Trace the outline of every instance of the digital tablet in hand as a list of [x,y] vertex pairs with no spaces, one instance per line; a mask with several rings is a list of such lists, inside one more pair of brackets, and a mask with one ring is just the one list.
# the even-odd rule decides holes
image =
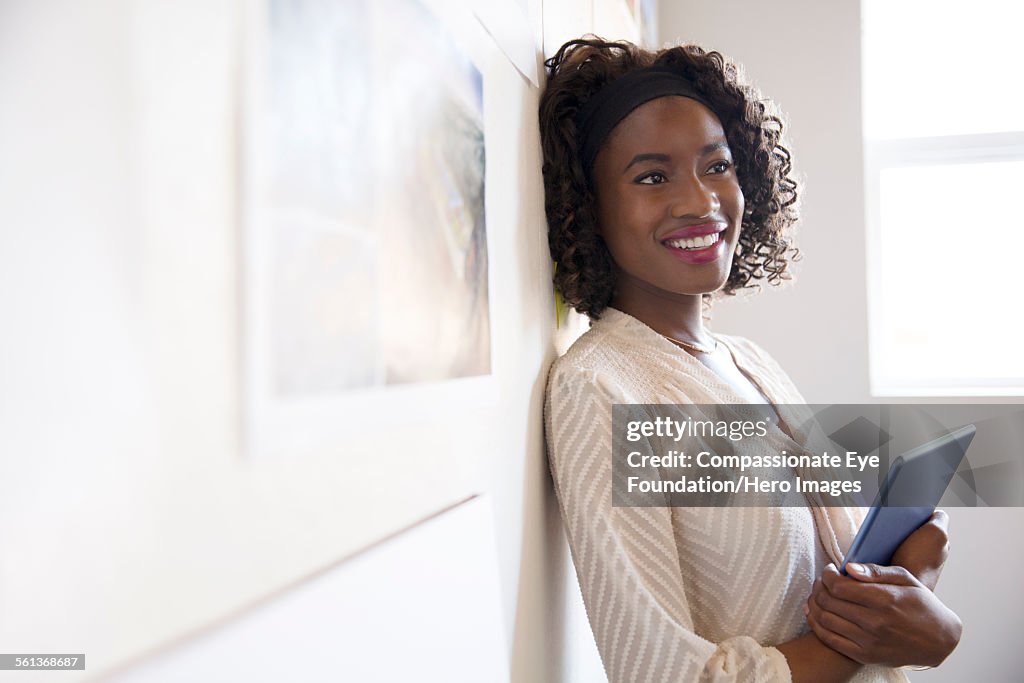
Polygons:
[[913,449],[896,458],[843,562],[840,573],[846,576],[846,566],[848,562],[888,565],[900,544],[914,531],[928,521],[949,484],[976,432],[975,426],[971,424]]

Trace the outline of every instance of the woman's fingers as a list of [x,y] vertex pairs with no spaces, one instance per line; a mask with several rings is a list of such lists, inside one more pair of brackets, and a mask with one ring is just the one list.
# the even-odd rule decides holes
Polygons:
[[862,649],[858,643],[842,633],[828,628],[823,622],[822,618],[824,614],[817,605],[811,605],[806,609],[808,622],[816,636],[827,646],[849,658],[862,663]]
[[[851,581],[838,575],[832,565],[822,578],[814,582],[811,594],[805,607],[804,612],[819,638],[835,649],[852,658],[857,659],[852,654],[854,646],[861,649],[866,641],[870,641],[870,634],[864,627],[877,627],[877,615],[864,606],[844,600],[829,591],[829,585],[836,586],[836,579]],[[824,637],[827,632],[843,640],[827,643]],[[845,649],[839,651],[840,646]]]
[[840,575],[834,565],[826,566],[821,577],[822,586],[832,597],[872,609],[877,609],[891,604],[893,598],[892,585],[920,585],[908,571],[900,567],[887,567],[876,565],[857,565],[852,563],[847,565],[848,576]]
[[848,565],[849,577],[839,575],[834,565],[825,569],[821,579],[815,582],[805,610],[809,624],[821,641],[838,652],[861,663],[880,663],[892,666],[914,663],[932,664],[943,660],[958,643],[962,627],[957,616],[943,604],[904,568],[870,565]]
[[846,638],[862,648],[868,640],[870,636],[860,624],[864,620],[870,621],[871,613],[859,606],[834,599],[827,595],[820,595],[809,603],[807,612],[808,620],[813,620],[823,628]]
[[910,586],[922,586],[909,570],[900,566],[887,566],[871,564],[848,563],[847,568],[848,574],[855,580],[862,583],[883,584]]
[[827,627],[845,635],[863,645],[863,636],[864,630],[876,627],[875,619],[876,611],[864,605],[849,601],[839,597],[828,588],[829,581],[823,580],[821,590],[813,591],[809,603],[809,608],[832,616],[841,621],[824,620],[823,624]]

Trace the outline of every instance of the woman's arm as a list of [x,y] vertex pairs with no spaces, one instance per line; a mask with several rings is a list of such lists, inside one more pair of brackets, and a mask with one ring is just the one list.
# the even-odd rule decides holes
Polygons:
[[792,683],[845,683],[860,669],[862,665],[826,645],[813,632],[775,647],[786,657],[791,671]]
[[949,553],[948,516],[944,510],[936,510],[930,519],[906,539],[898,548],[890,564],[905,568],[930,590],[934,590]]

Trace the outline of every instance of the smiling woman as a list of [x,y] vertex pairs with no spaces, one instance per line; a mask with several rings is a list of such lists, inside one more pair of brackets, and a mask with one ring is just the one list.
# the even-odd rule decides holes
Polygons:
[[[541,129],[550,247],[559,266],[555,283],[570,305],[596,318],[611,301],[615,280],[611,261],[598,233],[595,167],[617,141],[633,146],[632,135],[623,134],[622,127],[634,127],[647,101],[658,107],[661,97],[704,104],[718,128],[718,138],[713,141],[721,155],[718,159],[732,167],[733,181],[738,182],[743,196],[742,227],[727,281],[721,291],[728,295],[763,280],[774,283],[788,278],[787,264],[795,252],[784,232],[796,221],[797,186],[791,175],[790,153],[782,143],[782,122],[770,100],[739,80],[738,68],[720,55],[694,46],[678,47],[655,54],[625,43],[579,40],[567,42],[547,63],[550,72],[548,85],[541,102]],[[668,162],[670,140],[661,137],[622,162]],[[672,175],[649,168],[643,184],[656,184],[672,179]]]
[[859,508],[817,506],[815,497],[792,507],[671,507],[615,507],[612,503],[613,404],[756,404],[767,419],[763,445],[772,453],[802,453],[811,435],[789,416],[786,405],[804,403],[799,391],[770,356],[745,338],[710,333],[703,316],[713,296],[784,278],[794,249],[786,233],[796,220],[796,187],[775,106],[741,80],[737,67],[717,53],[686,45],[651,53],[630,44],[584,39],[568,42],[547,63],[549,78],[540,106],[549,245],[558,265],[554,284],[567,303],[591,318],[592,326],[552,367],[547,386],[545,424],[551,470],[585,604],[605,668],[611,681],[641,680],[782,682],[904,681],[899,665],[938,665],[958,643],[961,623],[931,592],[946,555],[945,514],[938,514],[900,547],[892,567],[878,567],[846,577],[835,572],[863,516]]
[[[721,289],[728,277],[744,211],[744,199],[721,123],[708,107],[688,97],[668,96],[640,105],[617,126],[598,155],[593,173],[597,196],[598,232],[619,270],[614,302],[634,308],[650,298],[699,295]],[[679,268],[680,262],[696,267]]]

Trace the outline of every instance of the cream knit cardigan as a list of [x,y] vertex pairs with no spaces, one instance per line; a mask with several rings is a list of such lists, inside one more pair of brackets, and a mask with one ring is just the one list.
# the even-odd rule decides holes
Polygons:
[[[549,375],[545,407],[545,424],[551,470],[590,624],[610,682],[637,681],[780,683],[792,681],[786,658],[774,647],[810,630],[802,610],[816,578],[827,561],[839,562],[862,518],[859,508],[782,507],[776,508],[637,508],[611,507],[611,407],[613,403],[730,404],[746,403],[711,370],[636,319],[616,309],[609,309],[554,365]],[[759,347],[740,337],[717,335],[717,339],[731,352],[738,367],[753,379],[787,423],[787,405],[804,401],[783,370]],[[873,666],[862,668],[853,681],[906,681],[902,671]]]

